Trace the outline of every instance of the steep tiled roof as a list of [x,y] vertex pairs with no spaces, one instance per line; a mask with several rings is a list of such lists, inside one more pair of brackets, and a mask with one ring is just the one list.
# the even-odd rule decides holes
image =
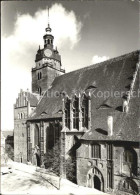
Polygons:
[[[45,93],[43,98],[39,103],[35,111],[32,116],[29,120],[32,120],[42,118],[46,118],[61,117],[62,105],[62,94],[66,93],[70,96],[77,94],[82,91],[91,92],[91,121],[92,125],[91,132],[88,132],[83,135],[82,139],[90,139],[94,140],[103,139],[128,140],[132,141],[134,140],[138,140],[138,118],[139,98],[132,98],[130,101],[130,108],[129,113],[122,113],[122,104],[128,90],[127,86],[131,84],[134,72],[136,68],[136,63],[138,62],[139,52],[137,51],[115,58],[114,58],[98,64],[89,66],[63,75],[56,78],[52,84],[49,90]],[[107,136],[107,116],[113,116],[114,126],[114,132],[112,137]],[[112,94],[117,92],[123,94],[123,98],[119,96],[114,97]],[[137,79],[135,84],[135,88],[138,89],[139,79],[137,75]],[[107,96],[109,92],[111,94],[108,98]],[[101,94],[106,94],[106,96],[104,95]]]
[[[27,96],[29,101],[30,101],[30,105],[33,107],[36,107],[39,100],[39,96],[36,94],[32,94],[34,93],[27,92]],[[25,91],[25,93],[26,93],[26,92]]]

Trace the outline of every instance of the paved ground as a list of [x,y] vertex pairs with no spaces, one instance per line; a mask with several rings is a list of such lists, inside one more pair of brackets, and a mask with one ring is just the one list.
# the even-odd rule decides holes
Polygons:
[[48,189],[54,191],[52,190],[56,190],[56,188],[54,187],[44,179],[39,176],[35,176],[27,173],[15,170],[14,169],[13,173],[7,174],[1,176],[1,193],[4,194],[38,194],[45,193]]
[[[87,188],[80,186],[78,186],[72,183],[67,180],[61,180],[61,190],[57,190],[53,185],[54,181],[48,174],[47,178],[48,176],[47,180],[38,175],[34,175],[30,173],[25,172],[18,170],[13,169],[13,173],[5,174],[6,175],[1,175],[1,194],[4,195],[9,195],[7,194],[14,195],[20,195],[24,194],[39,195],[43,194],[50,195],[75,195],[99,195],[103,194],[106,195],[104,193],[92,188]],[[51,183],[48,182],[52,182],[52,184]]]

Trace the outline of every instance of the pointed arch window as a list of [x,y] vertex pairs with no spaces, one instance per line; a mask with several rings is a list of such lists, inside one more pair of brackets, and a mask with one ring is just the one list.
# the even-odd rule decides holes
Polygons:
[[86,95],[84,95],[82,101],[81,109],[82,113],[82,127],[86,127],[88,130],[88,97],[87,99]]
[[38,72],[38,79],[39,81],[42,77],[42,73],[40,72]]
[[79,130],[79,98],[78,98],[75,96],[72,107],[73,109],[73,128]]
[[67,98],[65,105],[65,125],[69,130],[70,128],[70,100]]

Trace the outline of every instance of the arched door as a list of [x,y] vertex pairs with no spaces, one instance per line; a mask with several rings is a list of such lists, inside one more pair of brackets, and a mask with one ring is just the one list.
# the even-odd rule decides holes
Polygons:
[[87,187],[95,188],[96,189],[102,191],[104,191],[104,181],[103,176],[99,169],[97,167],[93,167],[88,171],[87,178]]
[[93,183],[94,181],[94,188],[101,191],[101,182],[99,178],[95,175],[93,179],[94,179]]

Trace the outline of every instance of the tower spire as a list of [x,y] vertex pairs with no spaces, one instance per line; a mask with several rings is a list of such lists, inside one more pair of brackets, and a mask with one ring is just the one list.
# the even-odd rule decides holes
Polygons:
[[52,29],[50,28],[49,17],[49,6],[48,8],[48,27],[44,30],[46,30],[46,32],[50,33]]
[[49,23],[49,5],[48,8],[48,26],[50,26]]

